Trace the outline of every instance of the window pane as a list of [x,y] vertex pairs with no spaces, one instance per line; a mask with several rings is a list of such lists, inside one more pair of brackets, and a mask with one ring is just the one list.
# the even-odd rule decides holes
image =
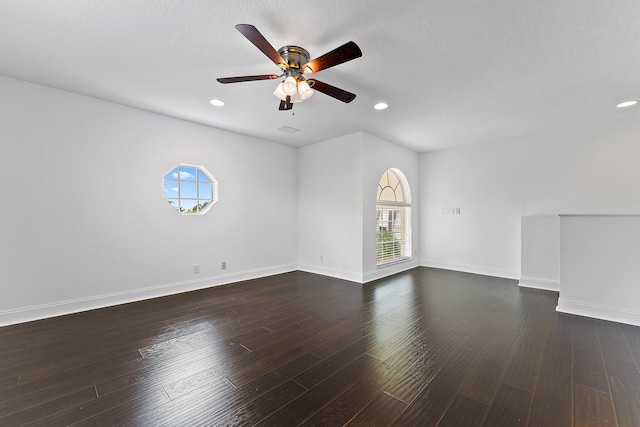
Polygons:
[[207,176],[206,176],[199,168],[197,172],[198,174],[198,181],[202,183],[207,183],[211,182]]
[[212,199],[213,192],[213,185],[210,183],[199,183],[199,197],[201,200],[204,199]]
[[166,201],[174,207],[174,208],[179,209],[179,200],[177,199],[166,199]]
[[178,196],[178,182],[176,181],[165,179],[164,182],[164,192],[165,198],[169,199],[170,198],[177,198]]
[[189,198],[196,199],[197,197],[197,183],[193,182],[184,181],[180,183],[180,198]]
[[395,202],[396,201],[396,197],[394,191],[390,187],[386,187],[384,188],[383,188],[379,197],[379,200],[387,201],[391,201]]
[[179,176],[179,167],[177,167],[175,168],[164,177],[167,178],[171,178],[175,180],[177,180]]
[[408,221],[409,208],[385,205],[376,205],[376,215],[377,219],[376,224],[377,234],[376,239],[377,243],[376,250],[376,258],[378,264],[390,262],[408,257],[410,249],[404,250],[407,244],[409,249],[411,244],[407,242],[408,236],[406,232]]
[[389,185],[388,184],[387,172],[385,172],[382,176],[379,182],[379,187],[383,188]]
[[192,167],[182,166],[180,168],[180,180],[189,181],[195,181],[197,176],[196,172],[196,168]]
[[393,188],[394,189],[396,189],[399,183],[399,182],[396,176],[393,172],[389,171],[388,172],[388,178],[389,186]]
[[184,213],[196,213],[196,208],[197,202],[198,201],[189,199],[185,200],[186,199],[180,199],[180,211]]

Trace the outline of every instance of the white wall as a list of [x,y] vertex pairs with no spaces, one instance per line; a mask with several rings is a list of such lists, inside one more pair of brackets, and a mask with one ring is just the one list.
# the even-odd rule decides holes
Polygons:
[[[418,266],[418,157],[416,153],[363,132],[352,134],[304,147],[299,149],[299,237],[298,244],[300,269],[362,283]],[[393,167],[399,168],[406,176],[411,186],[415,206],[413,227],[415,258],[411,261],[380,268],[376,268],[375,207],[378,182],[385,171]]]
[[[3,179],[0,251],[0,325],[254,277],[296,269],[297,256],[297,170],[295,149],[58,90],[0,77],[0,155]],[[219,182],[219,201],[205,216],[180,216],[163,200],[162,177],[180,162],[203,164]],[[228,269],[221,271],[220,262],[227,261]],[[200,274],[193,274],[193,267],[200,265]]]
[[637,281],[640,276],[640,216],[636,215],[574,215],[561,217],[561,251],[560,294],[557,310],[562,312],[597,318],[640,326],[640,288]]
[[[633,118],[607,124],[596,124],[586,128],[420,154],[421,228],[420,245],[423,265],[515,278],[520,277],[520,216],[594,213],[626,214],[640,212],[640,196],[638,192],[640,148],[637,137],[640,133],[640,120]],[[441,208],[461,207],[461,215],[442,215]]]
[[300,170],[298,188],[298,222],[299,226],[298,241],[298,265],[301,270],[318,273],[353,281],[360,282],[362,277],[362,203],[362,170],[363,166],[362,151],[362,137],[360,132],[340,137],[298,149],[298,166]]
[[[419,224],[420,216],[419,167],[418,154],[414,152],[366,133],[362,133],[363,143],[363,164],[362,195],[363,203],[361,215],[363,219],[363,261],[364,283],[373,280],[415,267],[419,265]],[[396,168],[402,171],[408,181],[412,198],[412,240],[413,260],[377,268],[376,263],[376,217],[375,213],[378,184],[384,172],[391,168]]]
[[556,214],[555,215],[523,216],[521,220],[521,269],[519,286],[558,291],[560,286],[560,217]]

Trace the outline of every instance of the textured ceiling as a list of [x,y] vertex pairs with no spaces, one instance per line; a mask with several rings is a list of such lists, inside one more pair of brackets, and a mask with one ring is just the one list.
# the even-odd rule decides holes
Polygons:
[[[298,147],[361,130],[418,151],[424,151],[540,133],[634,116],[640,119],[640,106],[620,111],[614,105],[623,100],[640,98],[640,4],[639,0],[471,0],[465,1],[435,0],[379,1],[373,0],[297,2],[270,0],[257,1],[171,0],[9,0],[0,2],[0,74]],[[362,48],[363,57],[313,75],[318,79],[357,94],[352,104],[344,104],[320,93],[293,108],[295,113],[278,111],[278,100],[272,95],[274,80],[221,85],[215,78],[239,75],[278,73],[278,68],[233,27],[237,23],[254,24],[276,49],[287,44],[300,45],[315,58],[352,39]],[[391,107],[384,111],[373,111],[374,102],[385,100]],[[218,109],[207,102],[212,98],[223,98],[228,105]],[[301,129],[295,135],[277,130],[281,125]]]

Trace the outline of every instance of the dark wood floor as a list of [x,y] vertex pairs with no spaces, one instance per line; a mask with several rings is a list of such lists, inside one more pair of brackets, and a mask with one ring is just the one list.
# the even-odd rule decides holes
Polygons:
[[555,313],[557,293],[517,288],[516,281],[419,267],[412,271],[363,286],[317,275],[297,272],[216,288],[19,325],[0,328],[0,426],[32,425],[161,425],[358,426],[362,425],[441,426],[640,426],[640,328]]

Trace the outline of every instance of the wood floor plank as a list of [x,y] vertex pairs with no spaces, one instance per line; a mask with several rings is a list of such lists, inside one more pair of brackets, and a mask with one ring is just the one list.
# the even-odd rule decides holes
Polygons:
[[592,319],[582,318],[574,318],[573,325],[574,381],[578,384],[594,389],[607,394],[610,392],[607,376],[597,329],[597,322]]
[[385,427],[391,425],[392,423],[406,407],[404,403],[384,393],[379,393],[377,397],[345,425],[352,427]]
[[345,349],[325,359],[312,368],[294,377],[295,381],[308,389],[312,388],[334,374],[342,369],[356,359],[364,355],[368,348],[368,341],[365,339],[361,339]]
[[[291,380],[274,389],[270,392],[259,397],[245,404],[234,410],[220,414],[216,417],[207,417],[206,423],[210,425],[229,426],[250,426],[267,417],[278,409],[299,396],[307,390]],[[192,420],[193,423],[199,420]]]
[[607,372],[617,419],[620,426],[640,426],[640,372],[620,325],[615,323],[601,322],[598,327]]
[[[336,398],[310,418],[305,421],[302,425],[310,426],[315,425],[319,426],[326,425],[344,425],[352,419],[372,402],[383,390],[385,385],[391,382],[393,378],[397,373],[397,369],[398,359],[391,358],[379,365],[363,378],[347,389]],[[400,354],[400,360],[405,358]]]
[[520,288],[514,280],[420,267],[364,285],[299,271],[165,297],[0,328],[0,425],[131,425],[142,426],[213,425],[428,425],[522,425],[539,426],[640,425],[640,328],[556,313],[558,293]]
[[559,315],[551,318],[543,354],[543,358],[537,381],[533,404],[530,416],[529,425],[539,427],[558,427],[573,425],[573,363],[572,340],[572,326],[573,316]]
[[405,411],[395,421],[393,425],[400,426],[412,425],[435,426],[442,418],[446,411],[457,395],[460,386],[477,364],[478,355],[463,348],[453,352],[450,359],[429,383],[416,397],[413,401],[409,403]]
[[446,353],[435,354],[429,353],[425,353],[405,370],[399,373],[385,388],[385,393],[406,404],[410,403],[423,389],[427,387],[445,363]]
[[619,361],[619,362],[607,366],[616,416],[619,426],[640,426],[640,374],[637,364]]
[[637,364],[640,366],[640,327],[636,326],[626,325],[621,325],[620,327],[623,334],[628,344],[629,348],[632,353]]
[[578,426],[600,427],[617,425],[612,399],[610,395],[601,392],[585,386],[581,384],[575,384],[575,425]]
[[482,403],[461,394],[458,394],[446,412],[444,416],[438,424],[438,427],[458,427],[463,426],[467,427],[482,426],[483,421],[487,412],[488,407]]
[[[164,425],[169,426],[190,425],[188,420],[206,413],[225,411],[237,404],[238,400],[237,391],[223,377],[219,377],[215,382],[210,383],[205,387],[197,388],[188,394],[158,405],[144,405],[140,406],[124,420],[117,420],[116,425],[147,426],[159,426]],[[102,418],[98,417],[94,420],[89,420],[88,425],[102,424]],[[117,409],[109,415],[117,417],[118,413]]]
[[533,393],[535,389],[549,329],[548,317],[542,317],[536,310],[528,316],[526,331],[518,337],[514,345],[514,354],[505,373],[504,382],[513,386]]
[[498,391],[490,409],[487,414],[485,421],[483,425],[488,427],[497,426],[515,426],[519,425],[526,426],[528,423],[528,417],[532,399],[532,396],[530,392],[517,388],[505,383],[503,383]]
[[506,361],[507,357],[496,357],[484,356],[479,359],[478,363],[461,388],[460,393],[465,396],[485,405],[490,405],[501,384],[507,366]]
[[182,395],[167,403],[154,408],[148,409],[134,419],[131,425],[190,425],[207,424],[208,420],[219,417],[271,392],[275,388],[290,381],[291,376],[307,369],[317,363],[319,359],[310,355],[306,355],[269,372],[239,388],[234,388],[230,382],[223,377],[217,377],[211,382],[192,389],[189,393]]
[[138,412],[141,406],[155,407],[169,401],[168,397],[160,387],[151,387],[144,384],[137,384],[125,389],[120,392],[102,396],[54,416],[47,424],[55,426],[84,425],[88,426],[103,425],[117,425],[129,419]]
[[432,347],[425,349],[424,353],[412,364],[403,371],[399,372],[396,376],[385,388],[386,393],[403,402],[408,404],[426,387],[440,370],[454,354],[454,352],[459,351],[457,345],[461,340],[461,335],[456,332],[452,332],[443,339],[438,339],[435,335],[431,335],[433,331],[427,331],[424,335],[433,337],[433,342]]
[[380,366],[382,362],[365,354],[361,356],[351,363],[325,380],[290,402],[260,422],[256,424],[257,426],[290,425],[298,425],[305,421],[331,402],[351,386],[366,377]]
[[280,350],[267,357],[260,355],[260,359],[255,363],[229,373],[227,377],[236,387],[240,387],[247,383],[264,372],[279,366],[314,350],[316,346],[321,345],[335,336],[338,336],[344,332],[344,325],[336,324],[330,327],[324,328],[320,332],[310,331],[313,333],[307,338],[288,342],[286,346],[280,344]]
[[15,376],[11,376],[4,378],[0,379],[0,391],[5,390],[12,389],[16,387],[18,382],[18,377],[17,375]]
[[[305,389],[294,382],[298,387],[290,386],[292,376],[307,369],[317,363],[319,359],[311,355],[305,355],[269,372],[232,391],[233,399],[229,399],[224,406],[218,404],[214,409],[207,411],[201,411],[194,416],[191,412],[187,412],[178,420],[177,424],[185,425],[202,424],[212,424],[212,420],[218,420],[214,424],[225,425],[226,415],[239,410],[246,405],[248,410],[242,411],[242,417],[246,416],[254,403],[264,408],[270,407],[270,411],[263,410],[258,414],[251,416],[251,422],[255,423],[281,407],[304,391]],[[272,393],[281,393],[290,394],[291,399],[277,403],[269,397]],[[299,394],[297,390],[301,390]]]
[[81,390],[71,394],[49,400],[39,405],[32,406],[27,409],[14,408],[8,411],[2,410],[0,413],[0,425],[13,426],[20,426],[39,421],[54,414],[57,414],[75,407],[82,404],[86,404],[97,399],[94,388],[90,387]]
[[130,361],[133,357],[140,361],[139,354],[127,353],[115,358],[109,359],[96,363],[78,367],[70,371],[64,372],[39,380],[18,386],[14,388],[0,391],[0,408],[5,411],[15,407],[26,409],[55,399],[65,395],[74,393],[90,387],[94,387],[96,379],[100,373],[111,370],[119,370],[123,363]]

